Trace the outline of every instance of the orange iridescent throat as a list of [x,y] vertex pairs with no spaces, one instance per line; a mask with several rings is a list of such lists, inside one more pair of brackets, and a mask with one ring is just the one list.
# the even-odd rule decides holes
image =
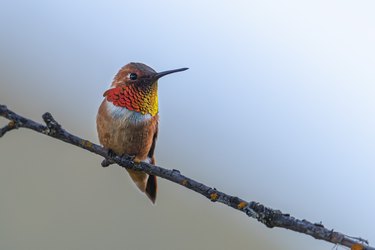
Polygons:
[[112,104],[119,107],[124,107],[131,111],[135,111],[144,114],[149,114],[155,116],[158,112],[158,102],[157,87],[157,83],[155,83],[146,87],[142,86],[142,87],[132,85],[124,86],[120,86],[107,90],[103,95],[107,101],[114,103]]

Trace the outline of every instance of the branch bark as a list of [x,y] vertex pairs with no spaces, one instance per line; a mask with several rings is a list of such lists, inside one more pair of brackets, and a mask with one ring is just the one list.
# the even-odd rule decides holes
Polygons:
[[108,152],[105,148],[86,140],[72,134],[63,129],[59,123],[54,119],[50,113],[46,113],[42,116],[46,125],[41,124],[17,114],[9,109],[4,105],[0,105],[0,115],[11,121],[7,125],[0,129],[0,137],[4,136],[9,131],[20,128],[27,128],[84,149],[104,157],[107,161],[116,163],[122,167],[133,170],[140,171],[160,177],[185,187],[204,196],[213,202],[219,202],[242,212],[248,216],[255,219],[270,228],[277,227],[283,228],[309,235],[317,239],[326,241],[331,243],[348,247],[352,249],[375,250],[375,248],[368,245],[367,241],[359,237],[352,237],[336,231],[328,229],[320,223],[313,223],[306,220],[297,219],[288,214],[282,212],[265,206],[255,201],[246,201],[235,196],[229,195],[185,176],[175,169],[171,170],[145,163],[134,164],[131,156],[125,156],[121,157]]

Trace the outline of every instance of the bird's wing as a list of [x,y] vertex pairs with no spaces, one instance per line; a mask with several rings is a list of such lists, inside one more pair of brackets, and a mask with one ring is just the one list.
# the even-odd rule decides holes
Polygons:
[[[146,188],[145,192],[152,202],[155,203],[157,191],[157,181],[156,176],[153,175],[149,175],[147,182]],[[154,154],[156,143],[158,132],[158,124],[157,122],[156,127],[155,132],[154,132],[152,144],[148,153],[148,158],[152,159],[151,160],[150,163],[153,164],[155,164],[155,159]]]
[[156,143],[158,132],[158,122],[156,125],[155,132],[154,132],[152,144],[149,151],[147,156],[151,159],[151,164],[155,164],[154,151],[155,151]]

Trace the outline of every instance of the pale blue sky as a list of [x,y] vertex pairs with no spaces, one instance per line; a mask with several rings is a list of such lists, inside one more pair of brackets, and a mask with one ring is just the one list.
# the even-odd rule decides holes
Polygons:
[[[103,93],[119,68],[130,61],[142,61],[158,71],[189,66],[188,71],[161,79],[159,89],[161,123],[157,152],[158,163],[168,168],[180,169],[182,173],[245,199],[256,200],[272,207],[315,222],[321,221],[327,226],[351,235],[365,237],[375,244],[373,225],[375,206],[374,198],[375,128],[374,105],[375,87],[375,18],[374,1],[121,1],[2,1],[0,12],[0,101],[37,120],[44,111],[50,111],[69,130],[96,142],[95,115]],[[78,189],[94,201],[103,199],[106,189],[96,193],[97,183],[113,186],[115,191],[101,203],[122,200],[125,211],[129,202],[143,206],[146,213],[164,212],[163,204],[186,203],[185,213],[201,208],[206,219],[201,233],[194,234],[186,247],[210,246],[199,241],[211,236],[212,221],[224,215],[234,227],[241,227],[242,235],[230,229],[231,235],[219,226],[214,229],[215,234],[226,236],[227,242],[236,241],[239,247],[251,247],[253,243],[245,235],[257,232],[257,244],[275,243],[278,249],[331,249],[330,245],[284,230],[266,229],[231,210],[197,199],[196,195],[183,192],[173,185],[161,181],[157,207],[147,207],[147,201],[134,189],[125,173],[114,180],[106,176],[118,170],[99,169],[100,159],[92,158],[89,165],[85,160],[91,156],[51,141],[38,144],[42,150],[47,147],[52,152],[65,152],[60,156],[63,167],[66,158],[71,158],[68,165],[75,170],[74,162],[79,161],[83,173],[71,176],[72,170],[67,168],[63,182],[57,173],[55,179],[43,169],[24,177],[24,181],[42,183],[47,179],[60,184],[53,189],[40,187],[46,197],[53,197],[54,192],[62,192],[67,201],[57,199],[49,205],[51,209],[38,213],[43,205],[43,196],[35,198],[33,214],[25,210],[14,210],[11,205],[0,214],[1,223],[0,230],[7,237],[0,241],[8,249],[21,249],[14,239],[28,239],[28,227],[40,233],[23,242],[33,249],[46,249],[57,244],[56,249],[94,249],[86,243],[118,250],[125,243],[137,246],[133,236],[110,236],[96,243],[100,231],[78,238],[68,230],[80,215],[68,213],[67,218],[47,212],[70,203],[69,199]],[[2,190],[17,186],[22,189],[1,197],[5,203],[24,207],[29,203],[18,174],[4,169]],[[108,228],[114,232],[125,230],[128,225],[112,222],[123,216],[118,209],[112,212],[108,220],[90,224],[96,213],[86,215],[77,229],[77,235],[89,228]],[[177,217],[160,230],[177,238],[169,244],[157,239],[150,240],[154,249],[177,248],[179,242],[194,229],[194,223],[178,232]],[[4,142],[38,139],[26,132],[24,137],[14,133],[0,140],[0,152],[12,151]],[[61,229],[67,240],[63,243],[58,240],[59,229],[53,228],[51,218],[67,225]],[[78,183],[74,191],[65,190],[63,184],[74,180]],[[21,213],[31,221],[22,227],[16,222]],[[28,164],[52,168],[47,162],[27,160]],[[85,201],[75,209],[86,211],[94,205]],[[51,241],[43,244],[38,241],[46,232]],[[127,190],[124,196],[118,186],[122,179]],[[95,170],[95,181],[82,180]],[[17,191],[24,195],[15,201]],[[146,240],[138,248],[146,248]],[[7,157],[7,153],[1,153],[1,158]],[[136,212],[129,219],[139,216]],[[114,242],[111,248],[107,242]]]

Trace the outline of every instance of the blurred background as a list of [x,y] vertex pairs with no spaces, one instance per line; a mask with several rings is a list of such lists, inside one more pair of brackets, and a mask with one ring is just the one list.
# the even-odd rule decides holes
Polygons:
[[[21,114],[40,122],[43,112],[49,111],[68,131],[98,143],[94,119],[103,94],[120,67],[131,61],[144,62],[158,71],[189,66],[188,71],[163,78],[159,81],[160,129],[156,153],[158,165],[178,169],[187,176],[248,200],[255,200],[299,218],[322,223],[328,227],[353,236],[360,236],[375,244],[374,224],[375,218],[374,182],[375,102],[375,21],[373,1],[229,1],[42,1],[1,1],[0,18],[0,103]],[[124,170],[118,167],[100,168],[101,158],[83,150],[21,128],[0,139],[0,248],[7,249],[225,249],[331,249],[333,245],[283,229],[271,229],[226,206],[209,202],[204,197],[164,180],[159,180],[158,203],[154,206],[135,187]],[[0,118],[0,126],[8,121]]]

